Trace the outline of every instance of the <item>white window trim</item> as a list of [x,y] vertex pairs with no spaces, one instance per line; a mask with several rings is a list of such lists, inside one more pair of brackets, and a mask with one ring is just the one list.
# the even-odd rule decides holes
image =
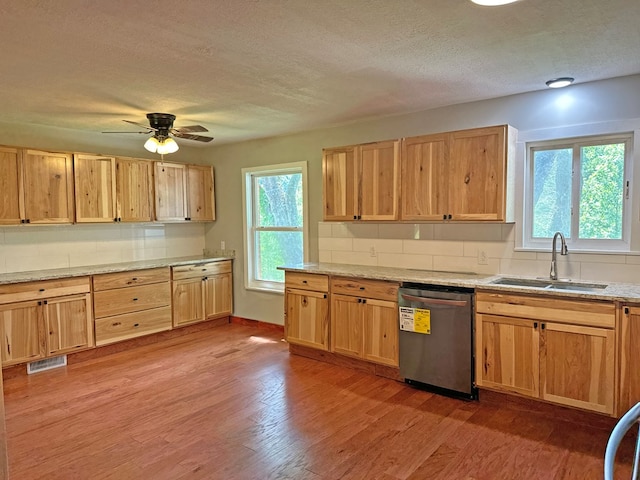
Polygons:
[[628,217],[627,243],[619,249],[614,249],[598,245],[594,242],[591,247],[581,246],[572,250],[581,253],[615,254],[640,253],[640,204],[634,196],[634,185],[640,185],[640,118],[617,121],[559,127],[529,131],[519,131],[518,136],[516,158],[516,191],[522,191],[522,195],[516,196],[516,227],[515,251],[550,252],[551,242],[527,242],[528,236],[525,223],[525,209],[530,207],[528,203],[530,183],[530,173],[526,159],[529,144],[539,144],[560,139],[571,139],[589,136],[619,136],[626,133],[632,133],[630,160],[625,166],[625,178],[630,180],[629,198],[624,215]]
[[309,241],[308,194],[307,162],[294,162],[290,163],[255,167],[249,167],[241,169],[242,181],[243,236],[244,254],[244,289],[282,294],[284,290],[284,282],[264,281],[254,279],[252,270],[255,259],[255,252],[249,248],[249,242],[255,222],[255,210],[252,203],[252,180],[256,174],[264,175],[273,174],[302,173],[303,201],[303,261],[308,262]]

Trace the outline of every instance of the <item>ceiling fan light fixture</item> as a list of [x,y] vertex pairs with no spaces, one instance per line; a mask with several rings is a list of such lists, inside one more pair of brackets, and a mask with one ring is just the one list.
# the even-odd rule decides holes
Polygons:
[[151,136],[153,137],[148,138],[144,144],[144,148],[148,151],[152,153],[156,153],[160,144],[158,140],[155,136]]
[[552,79],[545,82],[548,87],[553,88],[560,88],[565,87],[573,83],[574,82],[574,78],[570,77],[559,77],[561,78]]
[[470,0],[474,3],[484,6],[497,6],[504,5],[518,1],[519,0]]
[[157,153],[162,155],[166,154],[175,153],[179,148],[177,142],[171,138],[167,138],[160,142],[157,148]]

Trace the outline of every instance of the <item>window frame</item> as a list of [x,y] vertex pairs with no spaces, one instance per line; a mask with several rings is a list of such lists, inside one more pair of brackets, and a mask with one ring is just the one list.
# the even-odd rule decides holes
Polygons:
[[[307,162],[303,161],[255,167],[249,167],[241,169],[242,181],[243,236],[244,254],[244,285],[247,290],[253,290],[280,293],[284,293],[284,282],[260,280],[256,278],[256,262],[260,260],[257,248],[256,235],[263,231],[301,231],[303,238],[303,262],[308,262],[309,248],[308,189]],[[257,227],[257,196],[255,196],[255,180],[261,177],[283,175],[302,174],[303,227]]]
[[[617,253],[630,252],[633,227],[632,178],[634,156],[634,131],[628,131],[624,132],[593,133],[588,135],[529,141],[525,143],[523,204],[522,225],[522,248],[529,250],[548,250],[551,238],[534,238],[532,234],[533,228],[533,155],[535,151],[554,149],[572,148],[571,206],[572,210],[571,227],[572,238],[566,238],[571,251],[607,253]],[[623,176],[622,239],[577,239],[579,229],[580,179],[579,171],[581,164],[580,148],[587,146],[605,145],[612,143],[625,143],[625,150],[624,169]]]

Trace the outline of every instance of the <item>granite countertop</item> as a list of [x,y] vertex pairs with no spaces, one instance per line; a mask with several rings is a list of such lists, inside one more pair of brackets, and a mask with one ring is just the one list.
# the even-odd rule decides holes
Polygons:
[[[306,263],[302,264],[278,267],[282,270],[362,278],[370,279],[440,285],[519,293],[538,294],[568,298],[577,298],[626,302],[640,302],[640,284],[634,284],[607,282],[593,282],[607,285],[606,288],[590,291],[558,290],[551,290],[538,287],[524,286],[502,285],[491,283],[507,275],[489,275],[470,273],[447,272],[387,267],[380,267],[326,263]],[[519,278],[515,275],[507,276],[510,278]]]
[[7,284],[75,277],[98,274],[137,270],[162,267],[195,264],[203,262],[212,262],[233,259],[233,256],[189,256],[185,257],[178,257],[150,260],[76,267],[10,273],[4,274],[0,274],[0,285]]

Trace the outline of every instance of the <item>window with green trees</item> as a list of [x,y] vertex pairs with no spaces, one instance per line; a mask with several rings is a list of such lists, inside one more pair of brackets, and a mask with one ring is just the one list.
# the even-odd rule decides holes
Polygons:
[[629,191],[629,183],[626,166],[629,159],[630,135],[622,135],[555,141],[529,146],[529,181],[528,210],[525,223],[527,228],[530,245],[545,239],[546,244],[556,231],[562,232],[572,245],[587,249],[621,249],[627,240],[627,227],[625,223],[625,212]]
[[245,233],[247,253],[247,288],[281,290],[284,279],[284,272],[276,267],[295,264],[304,262],[306,227],[305,218],[306,166],[305,162],[248,169],[243,169],[245,185]]

